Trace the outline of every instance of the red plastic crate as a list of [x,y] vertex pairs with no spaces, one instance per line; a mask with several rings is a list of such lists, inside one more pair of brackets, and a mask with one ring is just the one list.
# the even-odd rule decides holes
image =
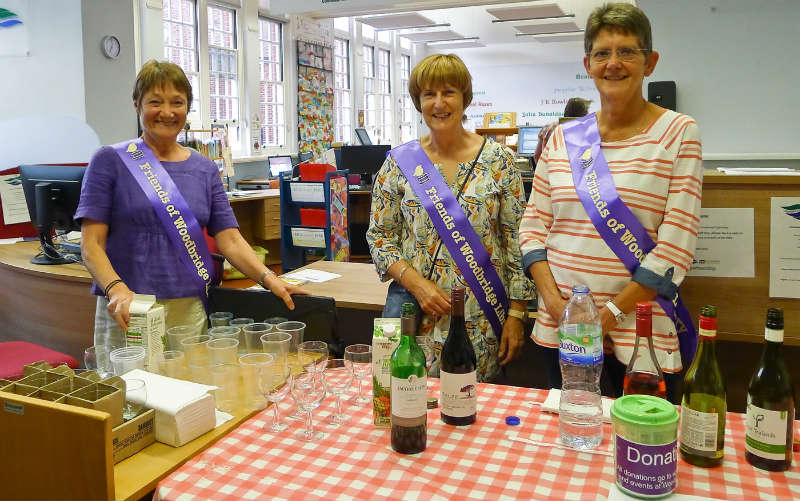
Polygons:
[[301,223],[304,226],[321,227],[325,227],[327,224],[326,212],[324,209],[308,208],[299,208],[300,213]]
[[334,166],[329,164],[300,164],[300,177],[301,181],[316,181],[320,182],[325,181],[325,174],[336,170]]

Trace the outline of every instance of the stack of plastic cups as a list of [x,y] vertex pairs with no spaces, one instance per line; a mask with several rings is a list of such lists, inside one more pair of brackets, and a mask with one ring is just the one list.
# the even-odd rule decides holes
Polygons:
[[200,335],[201,325],[176,325],[166,330],[170,350],[182,350],[181,341],[186,338]]
[[275,327],[271,324],[265,323],[253,323],[242,327],[242,337],[244,337],[246,344],[246,349],[248,353],[256,353],[263,352],[263,348],[261,340],[261,336],[273,331]]
[[236,364],[238,360],[238,353],[239,340],[231,338],[225,337],[223,338],[212,339],[208,341],[207,346],[210,356],[212,364]]
[[247,407],[251,409],[260,410],[266,408],[267,401],[259,385],[259,381],[260,373],[265,370],[271,370],[271,365],[276,362],[272,354],[264,353],[250,353],[239,357],[239,363],[241,367],[244,397],[244,402]]
[[212,327],[225,326],[229,325],[229,321],[233,319],[233,313],[229,312],[214,312],[209,315],[209,325]]
[[210,377],[209,370],[212,364],[210,354],[208,350],[208,343],[212,338],[207,335],[200,335],[187,338],[182,340],[181,344],[184,353],[187,366],[189,370],[189,377],[192,381],[204,384],[210,384]]

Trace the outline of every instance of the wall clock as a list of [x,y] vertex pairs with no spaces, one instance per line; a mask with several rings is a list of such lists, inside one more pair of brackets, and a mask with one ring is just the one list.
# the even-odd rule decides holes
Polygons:
[[108,35],[103,37],[101,44],[103,54],[110,59],[115,59],[119,57],[121,49],[121,45],[119,40],[116,36]]

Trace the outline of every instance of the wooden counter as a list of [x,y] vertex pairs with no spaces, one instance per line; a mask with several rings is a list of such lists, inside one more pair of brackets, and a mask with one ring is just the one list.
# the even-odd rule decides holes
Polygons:
[[0,327],[0,341],[25,340],[71,355],[81,362],[83,358],[83,350],[93,344],[94,316],[96,305],[96,296],[90,294],[91,278],[85,266],[77,264],[44,266],[31,264],[29,259],[39,252],[39,241],[0,245]]
[[785,318],[785,344],[800,345],[800,299],[769,298],[770,250],[770,197],[800,197],[800,176],[743,176],[722,174],[715,170],[705,170],[704,175],[702,207],[707,208],[754,208],[755,278],[743,278],[686,277],[680,289],[685,303],[694,321],[699,318],[700,308],[705,304],[715,304],[718,308],[718,337],[723,340],[763,343],[767,307],[783,307]]

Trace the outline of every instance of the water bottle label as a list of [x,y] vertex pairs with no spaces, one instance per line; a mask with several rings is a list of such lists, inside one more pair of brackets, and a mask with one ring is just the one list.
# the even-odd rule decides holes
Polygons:
[[603,358],[602,333],[602,329],[600,325],[587,324],[565,324],[560,326],[559,331],[559,349],[560,359],[565,362],[581,365],[591,365],[602,362]]

